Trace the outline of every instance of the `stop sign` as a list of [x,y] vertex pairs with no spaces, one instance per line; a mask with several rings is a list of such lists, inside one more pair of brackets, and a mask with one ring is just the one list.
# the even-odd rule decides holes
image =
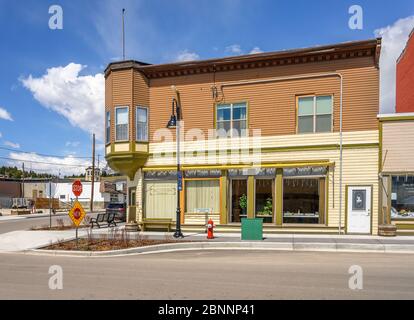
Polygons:
[[77,180],[73,182],[72,187],[72,191],[75,196],[78,197],[80,196],[83,190],[81,181],[79,180]]

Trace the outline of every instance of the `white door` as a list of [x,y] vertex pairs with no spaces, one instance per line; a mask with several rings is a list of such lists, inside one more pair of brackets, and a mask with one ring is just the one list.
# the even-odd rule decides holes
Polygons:
[[371,234],[371,197],[372,187],[368,186],[349,186],[348,189],[348,194],[347,223],[347,233],[364,234]]

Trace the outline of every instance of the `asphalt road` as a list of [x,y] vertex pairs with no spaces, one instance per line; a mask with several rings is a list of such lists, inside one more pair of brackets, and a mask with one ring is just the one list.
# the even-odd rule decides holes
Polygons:
[[[0,299],[414,299],[414,255],[387,254],[270,252],[234,251],[187,251],[181,252],[107,258],[81,258],[8,254],[0,254]],[[348,272],[351,265],[360,265],[363,269],[363,290],[349,290],[348,280],[351,276]],[[50,290],[48,284],[51,276],[48,272],[51,265],[60,265],[63,271],[63,290]]]

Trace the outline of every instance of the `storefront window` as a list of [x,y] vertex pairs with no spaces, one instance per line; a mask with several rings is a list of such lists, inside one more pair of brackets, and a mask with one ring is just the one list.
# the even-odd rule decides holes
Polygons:
[[216,214],[220,212],[220,187],[219,180],[186,180],[185,184],[186,196],[186,213],[209,213]]
[[283,184],[283,223],[292,223],[315,224],[323,223],[324,201],[325,203],[324,194],[324,179],[316,178],[285,178]]
[[274,209],[273,203],[274,203],[273,199],[274,189],[274,179],[256,179],[256,185],[255,189],[256,193],[255,201],[256,215],[257,218],[263,218],[263,223],[273,223],[273,215]]
[[247,218],[247,179],[237,180],[233,179],[231,182],[231,222],[240,223],[242,218]]
[[177,181],[146,181],[144,191],[144,212],[146,218],[170,218],[176,221],[177,187]]
[[394,176],[392,178],[391,213],[391,219],[414,219],[414,176]]

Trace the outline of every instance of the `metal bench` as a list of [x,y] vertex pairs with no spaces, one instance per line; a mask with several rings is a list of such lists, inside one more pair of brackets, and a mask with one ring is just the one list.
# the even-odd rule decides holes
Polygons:
[[170,233],[172,223],[172,219],[160,218],[144,218],[142,222],[141,223],[142,227],[142,231],[144,231],[149,227],[162,227],[166,228]]
[[117,226],[115,219],[116,214],[114,213],[100,213],[102,214],[98,214],[96,218],[91,218],[90,223],[91,221],[91,228],[95,227],[93,226],[95,225],[99,227],[97,228],[101,228],[102,225],[104,225],[108,227],[115,226]]

